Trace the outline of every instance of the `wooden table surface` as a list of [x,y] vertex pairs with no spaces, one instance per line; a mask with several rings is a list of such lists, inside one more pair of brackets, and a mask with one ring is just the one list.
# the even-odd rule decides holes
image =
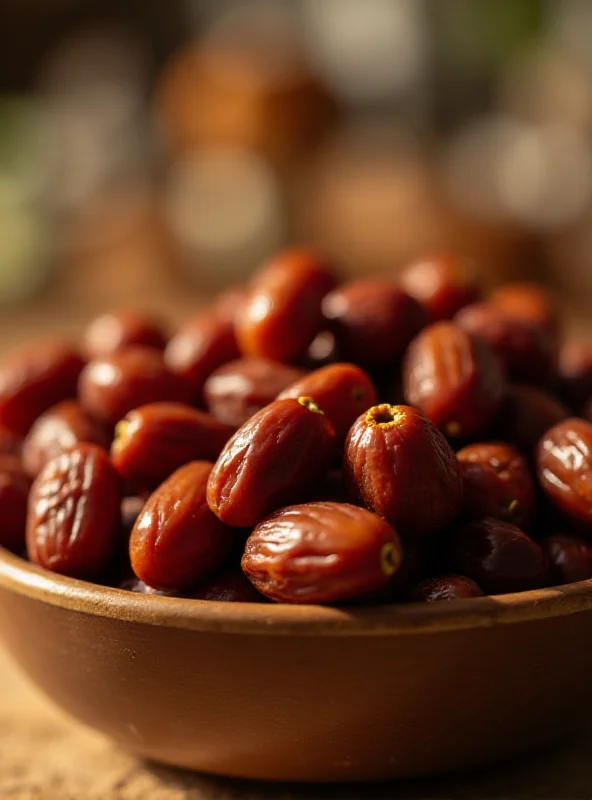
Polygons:
[[466,774],[370,786],[284,786],[276,784],[260,784],[193,775],[140,762],[119,750],[103,737],[66,718],[34,690],[0,649],[0,800],[396,800],[512,800],[516,799],[575,800],[592,798],[592,733],[574,739],[557,748],[515,761]]

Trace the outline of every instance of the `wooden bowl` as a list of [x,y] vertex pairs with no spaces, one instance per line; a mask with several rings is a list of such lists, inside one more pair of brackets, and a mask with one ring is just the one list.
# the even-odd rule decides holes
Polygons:
[[202,771],[249,778],[307,781],[373,780],[450,770],[494,760],[550,742],[589,718],[592,696],[592,581],[512,595],[447,603],[351,609],[209,602],[134,594],[68,579],[41,570],[6,552],[0,552],[0,633],[10,651],[35,683],[65,710],[141,757]]

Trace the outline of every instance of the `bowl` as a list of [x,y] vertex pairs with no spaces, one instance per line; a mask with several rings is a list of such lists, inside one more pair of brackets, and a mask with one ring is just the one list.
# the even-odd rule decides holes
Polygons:
[[195,770],[245,778],[299,781],[343,781],[384,779],[452,770],[495,760],[548,743],[588,720],[592,704],[592,581],[505,596],[444,603],[355,608],[339,608],[211,602],[135,594],[56,576],[2,550],[0,554],[0,636],[28,676],[63,709],[141,757]]

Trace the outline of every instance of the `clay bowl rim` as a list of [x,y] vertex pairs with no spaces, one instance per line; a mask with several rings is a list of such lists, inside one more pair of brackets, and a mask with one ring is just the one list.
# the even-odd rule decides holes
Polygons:
[[350,636],[416,634],[487,627],[569,615],[592,610],[592,579],[560,586],[498,596],[459,600],[453,603],[417,603],[368,606],[331,607],[310,605],[235,603],[144,595],[62,576],[45,570],[0,547],[0,587],[20,595],[71,611],[134,623],[207,632],[271,635],[345,635]]

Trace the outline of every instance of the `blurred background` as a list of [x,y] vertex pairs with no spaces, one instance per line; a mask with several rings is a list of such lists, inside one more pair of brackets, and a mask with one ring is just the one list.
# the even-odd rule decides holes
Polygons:
[[514,276],[547,281],[577,319],[585,319],[592,303],[592,8],[590,0],[237,0],[51,0],[4,0],[0,14],[0,335],[5,345],[46,330],[77,331],[84,319],[107,308],[132,305],[162,312],[174,325],[228,284],[243,281],[272,250],[289,240],[316,243],[334,257],[344,275],[394,274],[414,256],[438,248],[451,248],[476,259],[489,285]]

